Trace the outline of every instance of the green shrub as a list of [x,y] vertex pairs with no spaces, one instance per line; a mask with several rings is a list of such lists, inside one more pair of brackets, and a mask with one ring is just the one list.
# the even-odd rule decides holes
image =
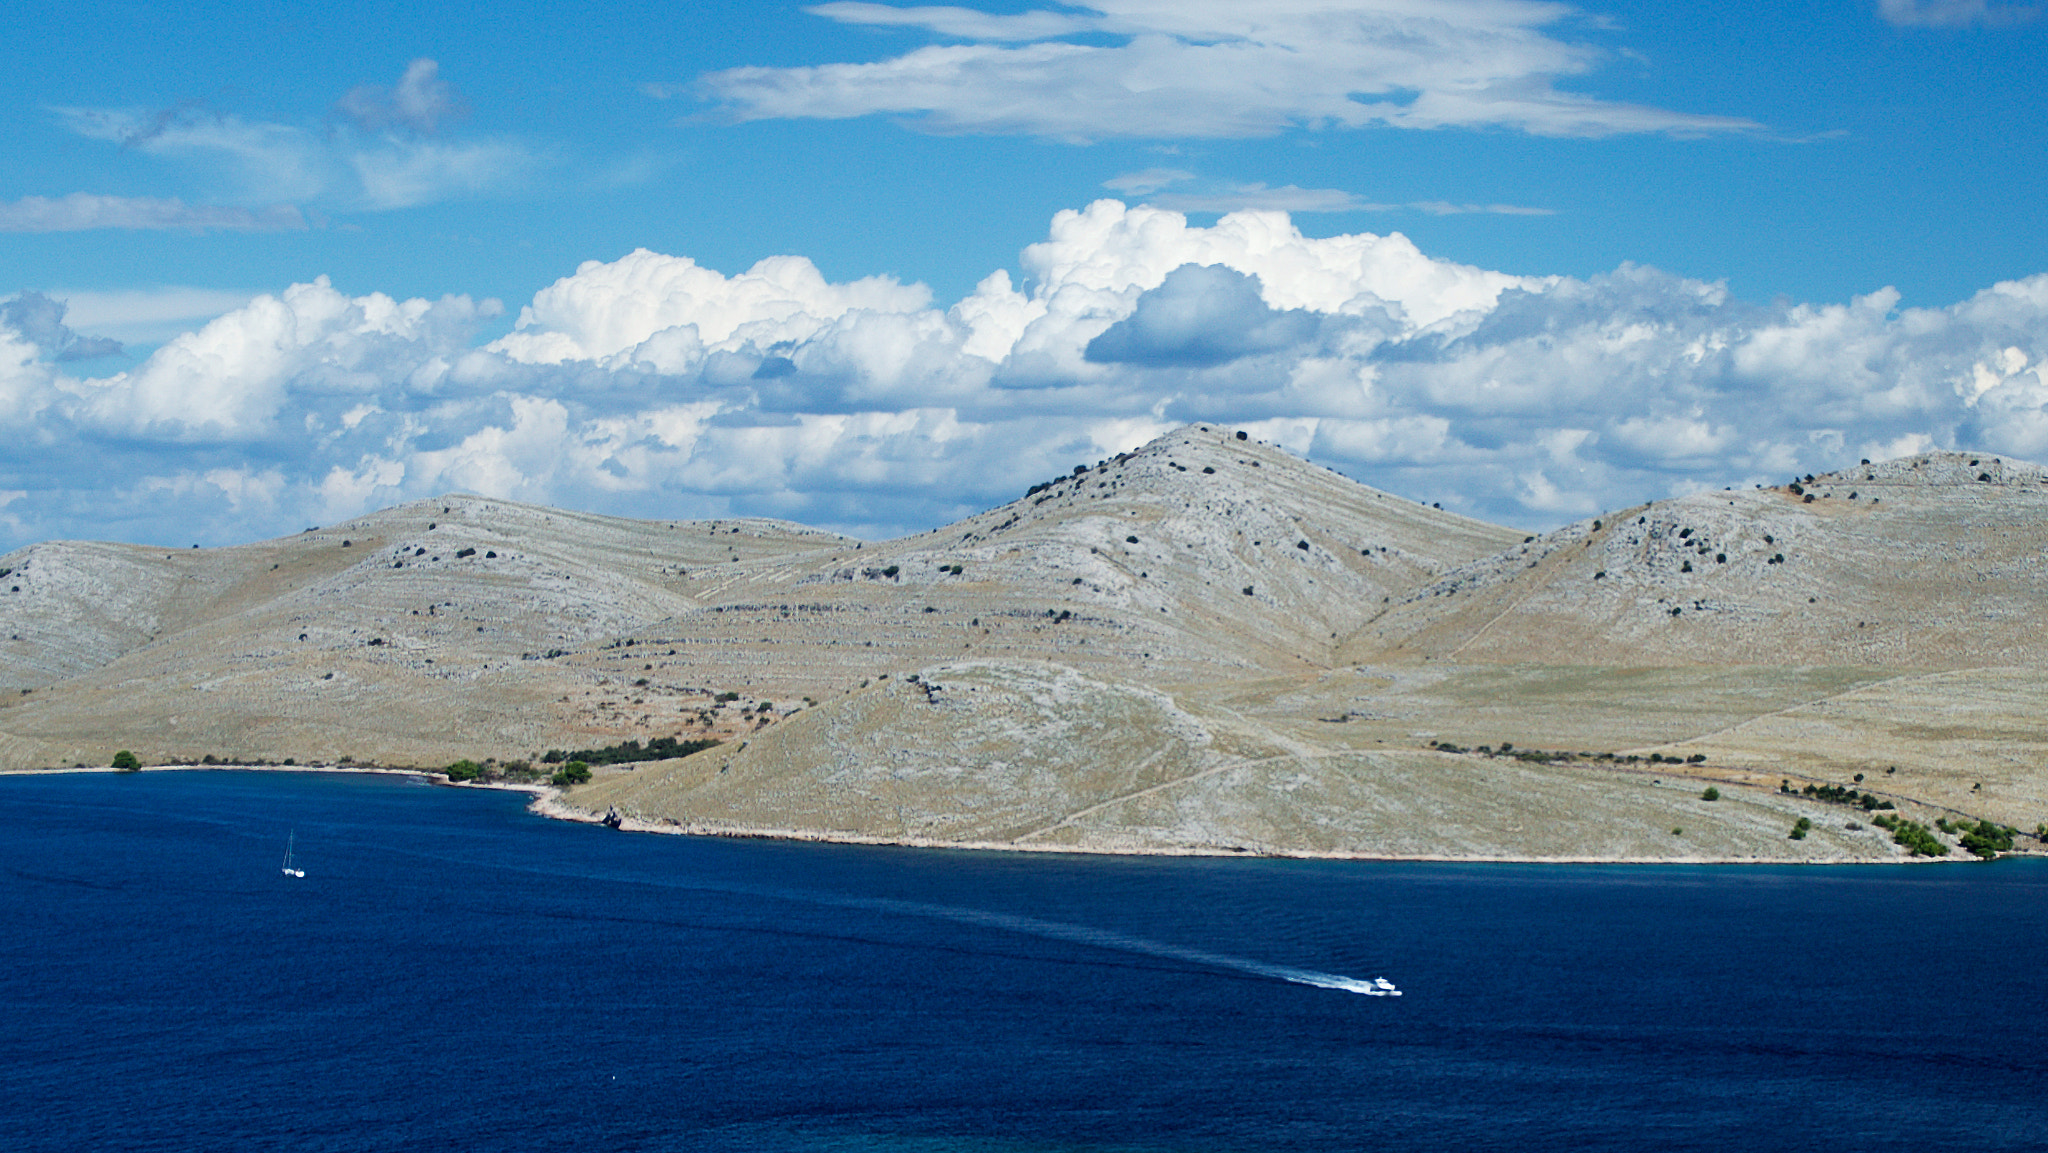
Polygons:
[[1812,826],[1810,819],[1802,816],[1798,818],[1789,834],[1789,839],[1800,840],[1806,837]]
[[1717,787],[1712,786],[1708,786],[1701,795],[1702,800],[1711,802],[1720,800],[1721,795]]
[[1950,852],[1926,826],[1898,816],[1880,815],[1873,818],[1873,823],[1891,832],[1894,844],[1905,847],[1912,856],[1946,857]]
[[111,762],[111,768],[123,771],[138,771],[141,767],[138,758],[129,750],[120,750],[113,755]]
[[448,780],[453,783],[467,782],[479,778],[483,773],[482,767],[473,761],[464,758],[448,766],[445,771]]
[[572,760],[554,773],[550,779],[551,784],[559,788],[587,783],[592,775],[589,766],[582,761]]
[[1981,820],[1973,827],[1961,827],[1960,843],[1962,847],[1981,859],[1988,859],[2013,849],[2015,830],[1986,820]]

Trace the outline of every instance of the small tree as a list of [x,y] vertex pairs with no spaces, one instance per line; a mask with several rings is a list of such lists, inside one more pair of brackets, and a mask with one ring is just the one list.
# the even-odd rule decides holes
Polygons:
[[482,775],[482,767],[470,760],[462,759],[448,766],[445,771],[449,781],[453,783],[467,782],[476,779]]
[[111,768],[122,771],[139,771],[141,766],[137,757],[130,750],[121,750],[115,753],[111,761]]
[[592,775],[588,765],[581,761],[572,761],[568,762],[551,776],[550,783],[556,787],[561,788],[587,783]]
[[1711,802],[1720,800],[1721,795],[1717,787],[1712,786],[1708,786],[1701,795],[1702,800]]

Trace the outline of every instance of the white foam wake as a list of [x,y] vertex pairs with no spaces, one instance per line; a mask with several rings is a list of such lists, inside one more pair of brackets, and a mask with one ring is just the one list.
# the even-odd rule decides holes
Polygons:
[[755,897],[946,920],[1132,954],[1157,957],[1284,982],[1375,997],[1402,996],[1402,991],[1383,977],[1367,979],[1269,963],[1166,943],[1108,930],[974,909],[885,898],[866,898],[752,885],[707,883],[693,880],[672,879],[661,882],[673,888],[749,895]]
[[1110,950],[1164,958],[1296,984],[1371,996],[1400,996],[1402,991],[1384,978],[1365,979],[1269,963],[1166,943],[1112,931],[1001,913],[880,898],[844,898],[831,903],[914,916],[932,917]]

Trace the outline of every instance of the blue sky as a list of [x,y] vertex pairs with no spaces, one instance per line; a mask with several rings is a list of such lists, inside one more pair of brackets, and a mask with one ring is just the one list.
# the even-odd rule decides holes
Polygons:
[[58,535],[225,544],[455,488],[639,516],[779,515],[877,535],[926,528],[1190,418],[1243,424],[1369,484],[1534,528],[1626,503],[1942,444],[2048,457],[2048,119],[2040,110],[2048,21],[2034,6],[1961,0],[1697,6],[1509,0],[1277,0],[1263,4],[1106,0],[1098,6],[747,3],[648,7],[565,21],[556,6],[496,4],[482,18],[405,6],[19,5],[8,18],[20,65],[0,75],[0,359],[0,547]]

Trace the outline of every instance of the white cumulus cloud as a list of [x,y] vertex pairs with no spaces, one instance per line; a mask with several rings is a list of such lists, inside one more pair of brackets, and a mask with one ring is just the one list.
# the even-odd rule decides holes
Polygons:
[[1907,307],[1885,287],[1844,302],[1745,303],[1720,286],[1631,265],[1588,279],[1515,275],[1433,258],[1396,233],[1306,237],[1280,212],[1239,212],[1201,228],[1168,210],[1105,201],[1056,215],[1046,237],[949,306],[889,277],[830,282],[805,258],[781,256],[731,274],[650,250],[589,264],[533,294],[512,333],[482,346],[475,337],[496,302],[347,294],[323,280],[256,297],[111,376],[69,376],[63,355],[77,344],[56,298],[22,296],[0,308],[0,422],[13,449],[0,463],[12,539],[72,535],[229,540],[280,532],[451,489],[649,517],[774,515],[876,535],[924,529],[1015,496],[1030,484],[1192,420],[1239,426],[1391,491],[1531,529],[1656,496],[1758,482],[1939,446],[2048,458],[2048,274],[1997,284],[1946,307]]
[[272,435],[287,404],[311,405],[318,398],[379,392],[393,375],[407,375],[426,355],[451,350],[468,337],[475,319],[491,310],[464,299],[395,301],[381,294],[349,299],[323,279],[293,286],[278,296],[263,295],[197,330],[172,339],[134,370],[70,384],[75,416],[110,432],[188,442],[249,440]]
[[542,290],[520,314],[514,332],[490,347],[528,363],[557,363],[572,359],[603,360],[631,353],[662,334],[690,328],[686,346],[679,336],[646,351],[668,372],[688,364],[705,349],[752,344],[763,347],[808,339],[849,311],[896,313],[920,310],[929,303],[929,290],[876,276],[845,285],[831,285],[808,259],[793,256],[771,257],[730,278],[683,257],[668,256],[641,249],[611,263],[585,262],[575,273]]

